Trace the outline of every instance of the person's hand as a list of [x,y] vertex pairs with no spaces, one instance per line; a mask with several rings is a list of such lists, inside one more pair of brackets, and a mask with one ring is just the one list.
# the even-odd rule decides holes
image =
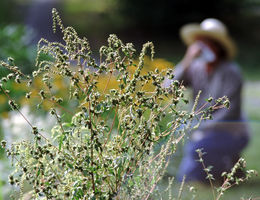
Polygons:
[[196,42],[194,43],[188,47],[187,51],[186,52],[185,57],[187,57],[187,58],[192,60],[196,57],[199,56],[199,55],[201,51],[201,46],[199,42]]
[[201,52],[201,47],[199,43],[197,42],[194,43],[188,47],[188,48],[182,61],[182,64],[184,68],[188,68],[193,60],[194,60],[194,58],[198,57]]

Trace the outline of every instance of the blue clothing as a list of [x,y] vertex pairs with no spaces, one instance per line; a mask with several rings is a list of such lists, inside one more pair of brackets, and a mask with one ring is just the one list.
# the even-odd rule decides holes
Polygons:
[[207,134],[204,138],[198,141],[189,141],[185,146],[184,153],[184,157],[180,165],[177,177],[180,182],[185,174],[186,178],[186,181],[194,181],[207,182],[206,178],[207,174],[203,169],[202,163],[198,162],[199,158],[198,153],[195,151],[198,149],[204,149],[201,151],[206,152],[202,157],[204,163],[206,167],[213,166],[210,172],[213,176],[215,180],[220,182],[224,179],[221,176],[222,172],[229,172],[240,157],[241,150],[246,146],[248,142],[248,136],[238,137],[234,136],[234,135],[222,132],[215,133],[211,133]]
[[[228,109],[224,108],[216,110],[212,113],[212,120],[203,120],[200,125],[198,129],[203,134],[214,132],[227,132],[234,135],[238,137],[247,135],[248,137],[249,133],[248,128],[244,114],[241,108],[242,102],[241,94],[243,83],[242,77],[238,67],[236,63],[230,61],[226,61],[220,62],[216,68],[210,73],[207,72],[207,65],[202,59],[198,58],[193,61],[189,67],[185,70],[181,63],[176,66],[174,70],[175,79],[181,82],[192,89],[193,97],[194,101],[197,95],[200,90],[202,91],[199,99],[198,100],[197,110],[205,104],[207,98],[212,97],[215,99],[225,96],[227,96],[230,102],[230,108]],[[164,87],[170,87],[172,81],[166,79],[164,83]],[[215,101],[213,101],[207,106],[213,105]]]
[[[206,167],[213,166],[211,173],[213,174],[214,178],[220,181],[222,172],[229,172],[239,158],[241,152],[247,144],[249,139],[249,133],[247,124],[241,108],[242,99],[241,98],[241,93],[243,82],[238,66],[234,62],[228,61],[220,62],[216,68],[210,73],[207,70],[207,63],[202,59],[199,58],[194,60],[188,68],[184,68],[181,63],[177,65],[174,71],[175,78],[187,86],[191,87],[194,99],[200,90],[202,91],[198,103],[197,110],[205,104],[205,100],[211,96],[215,99],[225,96],[229,97],[230,105],[230,109],[219,109],[214,111],[212,115],[213,119],[202,121],[197,130],[191,133],[191,140],[186,145],[183,159],[179,168],[178,180],[182,180],[183,175],[186,175],[186,181],[200,181],[205,182],[206,174],[201,163],[197,161],[199,158],[196,149],[202,149],[206,153],[203,157],[204,163]],[[166,79],[163,87],[170,87],[172,81]]]

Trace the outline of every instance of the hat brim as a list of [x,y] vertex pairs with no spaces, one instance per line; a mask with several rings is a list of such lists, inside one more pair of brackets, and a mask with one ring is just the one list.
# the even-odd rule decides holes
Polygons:
[[230,59],[234,57],[236,53],[236,47],[233,41],[228,35],[215,32],[211,31],[202,30],[199,24],[189,24],[184,26],[183,26],[180,31],[180,35],[183,41],[186,45],[190,45],[191,44],[196,40],[198,36],[203,36],[214,39],[216,41],[220,43],[225,49],[227,53],[227,57]]

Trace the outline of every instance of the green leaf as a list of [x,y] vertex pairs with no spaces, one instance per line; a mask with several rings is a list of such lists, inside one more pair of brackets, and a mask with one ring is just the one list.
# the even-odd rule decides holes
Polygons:
[[64,133],[60,136],[59,143],[59,150],[61,150],[62,145],[64,140],[65,140],[66,137]]
[[73,164],[72,164],[68,162],[66,162],[67,166],[71,169],[74,169]]
[[92,85],[88,88],[87,95],[89,95],[90,94],[93,88],[93,85]]

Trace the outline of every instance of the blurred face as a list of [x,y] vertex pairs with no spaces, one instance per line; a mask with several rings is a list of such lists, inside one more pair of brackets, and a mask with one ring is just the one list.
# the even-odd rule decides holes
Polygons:
[[206,62],[211,63],[217,63],[217,62],[226,58],[226,54],[225,51],[219,43],[209,38],[203,37],[198,37],[196,41],[201,47],[201,55],[200,55]]
[[199,57],[203,59],[206,63],[212,63],[216,61],[217,57],[216,53],[211,49],[208,45],[201,41],[196,41],[196,43],[199,47],[200,48],[200,52]]

